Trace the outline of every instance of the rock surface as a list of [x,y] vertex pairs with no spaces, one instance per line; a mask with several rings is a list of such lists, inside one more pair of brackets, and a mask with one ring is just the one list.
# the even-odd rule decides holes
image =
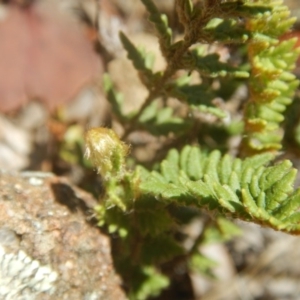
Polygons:
[[45,173],[28,172],[19,174],[0,171],[0,298],[13,300],[18,299],[46,299],[98,300],[122,300],[126,298],[120,286],[120,279],[115,273],[112,262],[109,239],[95,226],[91,208],[95,205],[95,201],[90,195],[71,185],[67,180]]

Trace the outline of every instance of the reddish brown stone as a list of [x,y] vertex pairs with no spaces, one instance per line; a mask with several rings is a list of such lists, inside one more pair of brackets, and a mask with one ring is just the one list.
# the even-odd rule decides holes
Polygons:
[[[0,280],[5,278],[12,277],[12,288],[18,292],[17,296],[24,295],[32,297],[27,299],[87,299],[94,299],[117,300],[126,298],[120,287],[120,279],[115,273],[112,262],[109,239],[94,225],[92,207],[97,203],[90,195],[69,184],[67,180],[43,173],[35,173],[13,174],[0,171]],[[38,269],[44,270],[47,275],[40,275],[42,284],[36,284],[30,287],[30,276],[23,279],[23,283],[28,281],[28,288],[19,289],[20,282],[19,275],[22,271],[18,271],[19,268],[40,263],[31,273],[36,276]],[[24,265],[20,259],[24,256],[22,250],[27,256]],[[5,295],[7,287],[0,284],[0,295],[2,287]],[[21,299],[10,296],[10,299]],[[1,270],[1,260],[3,265]],[[41,266],[46,266],[45,270]]]

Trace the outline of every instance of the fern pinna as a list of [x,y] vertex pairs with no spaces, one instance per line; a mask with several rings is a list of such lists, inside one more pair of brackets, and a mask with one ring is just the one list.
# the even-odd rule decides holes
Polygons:
[[175,202],[186,205],[192,205],[221,213],[232,218],[238,218],[271,227],[275,229],[295,234],[300,234],[300,215],[297,211],[300,206],[300,190],[293,191],[293,184],[297,173],[288,160],[270,166],[270,162],[274,159],[274,155],[267,153],[254,156],[243,160],[226,155],[222,156],[220,152],[216,150],[208,154],[204,154],[199,147],[186,146],[179,154],[177,150],[171,150],[166,159],[161,164],[159,172],[155,171],[149,172],[142,168],[140,170],[143,180],[141,184],[142,191],[169,202]]

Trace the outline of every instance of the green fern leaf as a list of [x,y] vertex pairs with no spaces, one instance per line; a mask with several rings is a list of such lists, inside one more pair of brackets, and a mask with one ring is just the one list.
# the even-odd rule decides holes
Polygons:
[[228,185],[230,186],[232,190],[236,192],[239,191],[240,191],[241,187],[241,183],[240,183],[238,175],[234,171],[232,172],[231,173],[229,177]]
[[230,179],[231,174],[234,173],[235,175],[233,176],[237,176],[235,172],[232,172],[232,167],[233,159],[232,157],[228,155],[224,155],[221,160],[220,164],[219,173],[220,180],[222,184],[227,184],[230,180],[234,180],[234,178]]
[[140,50],[137,49],[131,42],[123,32],[120,32],[120,38],[122,43],[128,54],[128,57],[132,62],[134,66],[137,70],[142,71],[149,74],[152,71],[148,69],[148,64],[145,59]]
[[168,20],[166,15],[160,13],[155,5],[152,0],[141,0],[141,1],[145,6],[150,15],[150,21],[155,25],[157,32],[159,36],[159,42],[161,50],[164,56],[168,57],[168,52],[170,48],[172,39],[172,31],[170,27],[168,25]]
[[279,130],[280,124],[284,119],[284,113],[286,106],[290,104],[295,91],[299,83],[291,72],[294,67],[300,52],[300,49],[295,48],[296,42],[295,38],[284,41],[278,41],[279,37],[289,29],[296,20],[289,17],[290,12],[287,7],[280,2],[276,1],[269,1],[271,12],[262,14],[247,20],[247,28],[253,33],[251,41],[248,45],[248,51],[250,63],[252,69],[250,79],[250,90],[251,98],[245,109],[245,137],[243,141],[243,150],[246,155],[266,151],[275,151],[281,148],[282,132]]
[[241,71],[233,67],[226,63],[220,62],[218,54],[208,54],[204,56],[200,51],[200,56],[197,48],[191,52],[193,60],[190,60],[186,66],[187,69],[196,69],[200,74],[211,77],[216,77],[220,76],[222,77],[230,75],[240,78],[248,78],[249,76],[248,72]]
[[289,217],[291,215],[296,212],[296,211],[299,207],[300,203],[300,189],[297,189],[292,195],[283,202],[281,206],[274,210],[274,216],[280,219],[284,219]]
[[111,79],[108,74],[104,74],[103,77],[103,83],[104,89],[107,95],[108,100],[112,107],[114,113],[118,119],[122,122],[128,121],[129,120],[131,116],[130,115],[126,116],[123,112],[123,103],[124,103],[122,94],[118,93],[114,90],[113,83]]
[[160,294],[161,290],[169,286],[169,278],[159,272],[152,266],[144,265],[139,268],[137,272],[135,272],[134,280],[132,289],[129,294],[129,299],[136,300],[145,300],[152,296],[157,296]]
[[188,158],[184,167],[186,172],[188,176],[189,177],[194,180],[198,180],[202,178],[203,174],[203,169],[204,167],[202,163],[201,165],[201,153],[200,149],[196,147],[192,147],[186,146],[187,149],[189,149],[189,153]]
[[297,171],[298,170],[293,169],[288,172],[279,180],[268,190],[266,191],[268,199],[272,199],[273,204],[269,203],[271,204],[268,206],[269,211],[274,209],[274,203],[275,205],[275,209],[284,200],[285,200],[287,196],[293,192],[293,185],[296,177]]
[[154,135],[166,135],[171,132],[175,133],[179,135],[183,133],[191,126],[191,122],[182,118],[174,116],[174,112],[172,108],[168,107],[164,108],[159,108],[157,101],[153,101],[145,108],[141,114],[138,119],[140,124],[140,127],[148,131]]
[[220,151],[216,150],[213,150],[209,155],[206,160],[206,164],[205,164],[203,172],[207,175],[210,176],[211,179],[217,182],[219,181],[218,168],[219,163],[221,156],[221,155]]
[[267,153],[253,156],[244,160],[231,158],[227,155],[221,156],[220,151],[214,151],[209,154],[203,154],[199,147],[186,146],[180,153],[173,149],[162,163],[160,169],[162,177],[158,176],[159,172],[150,172],[142,181],[141,187],[142,191],[157,197],[163,201],[191,205],[217,211],[222,214],[258,223],[278,230],[289,231],[298,230],[297,224],[287,223],[290,216],[294,221],[297,217],[292,217],[300,207],[300,190],[293,192],[293,183],[295,179],[296,173],[289,161],[284,161],[272,166],[267,166],[274,158],[273,154]]
[[[250,37],[251,36],[251,32],[241,26],[240,23],[233,19],[226,19],[214,18],[205,26],[204,30],[207,35],[210,35],[210,39],[212,40],[221,42],[226,43],[243,43],[247,41]],[[228,35],[228,32],[230,32],[230,35]]]
[[179,179],[178,177],[179,169],[179,152],[174,149],[168,153],[167,159],[162,162],[161,167],[162,174],[168,182],[173,183],[178,183]]

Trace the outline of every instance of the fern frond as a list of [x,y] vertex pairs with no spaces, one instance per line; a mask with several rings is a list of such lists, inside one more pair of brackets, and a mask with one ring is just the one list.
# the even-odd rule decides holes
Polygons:
[[150,194],[156,197],[160,197],[163,201],[191,205],[210,210],[215,210],[230,217],[243,219],[276,229],[296,234],[300,234],[300,222],[298,214],[295,214],[300,207],[300,189],[293,191],[293,185],[297,171],[292,166],[289,161],[284,161],[272,166],[270,164],[275,156],[269,153],[256,155],[243,161],[226,155],[222,156],[220,152],[216,150],[208,154],[204,154],[199,147],[186,146],[180,153],[174,149],[170,151],[167,157],[160,166],[160,171],[150,173],[143,169],[142,181],[140,186],[143,193]]
[[248,54],[251,66],[251,74],[249,84],[250,94],[250,98],[245,108],[245,136],[242,147],[244,154],[248,154],[267,151],[275,151],[281,148],[281,142],[283,135],[280,125],[284,119],[283,113],[291,102],[299,82],[291,72],[294,68],[295,64],[300,52],[299,48],[295,49],[296,39],[291,39],[283,41],[278,41],[281,35],[289,30],[295,19],[289,17],[289,12],[288,8],[277,1],[268,1],[272,8],[271,13],[266,13],[247,21],[247,28],[254,34],[248,46]]

